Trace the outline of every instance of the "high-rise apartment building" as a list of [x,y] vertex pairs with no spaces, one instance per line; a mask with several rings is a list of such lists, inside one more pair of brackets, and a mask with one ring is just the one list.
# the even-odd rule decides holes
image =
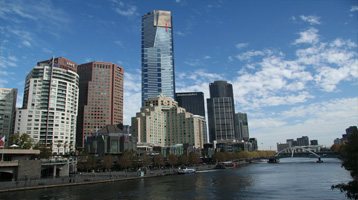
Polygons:
[[77,142],[78,147],[83,147],[86,136],[90,136],[107,125],[117,125],[123,122],[123,84],[124,72],[123,68],[115,64],[107,62],[96,62],[85,63],[78,66],[78,73],[80,77],[79,85],[80,91],[77,126]]
[[142,107],[147,99],[152,97],[156,97],[160,94],[163,94],[174,99],[175,89],[175,76],[174,57],[173,38],[172,19],[170,11],[165,11],[155,10],[152,12],[146,13],[142,18],[142,52],[141,50],[142,59]]
[[157,97],[148,99],[145,104],[132,120],[132,134],[137,137],[139,143],[150,143],[164,147],[165,146],[169,146],[187,143],[191,144],[196,148],[203,148],[203,120],[205,120],[202,116],[194,115],[188,112],[183,108],[178,106],[178,103],[171,98],[160,95]]
[[79,77],[76,72],[77,64],[65,58],[60,57],[38,63],[28,74],[26,78],[24,91],[23,104],[22,108],[17,110],[16,114],[15,129],[15,133],[27,133],[34,139],[35,143],[40,142],[47,146],[47,148],[51,148],[53,154],[63,154],[75,150],[76,130],[79,88]]
[[248,125],[247,114],[245,113],[240,113],[240,112],[235,114],[236,128],[236,130],[238,134],[239,139],[241,139],[247,141],[249,140],[249,130]]
[[209,138],[210,142],[224,140],[230,140],[239,139],[236,133],[235,126],[235,112],[232,85],[224,81],[217,81],[209,84],[210,93],[210,97],[207,101],[207,105],[209,126]]
[[[0,135],[1,139],[4,135],[7,139],[9,135],[10,134],[14,133],[14,124],[16,112],[17,91],[17,89],[16,88],[12,89],[6,88],[1,88],[0,86]],[[9,143],[5,143],[6,146]]]

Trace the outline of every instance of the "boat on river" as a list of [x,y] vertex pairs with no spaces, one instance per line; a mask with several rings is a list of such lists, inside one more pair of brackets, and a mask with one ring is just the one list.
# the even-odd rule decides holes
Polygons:
[[178,170],[178,174],[187,174],[196,173],[196,170],[194,169],[190,169],[186,168],[184,169],[180,169]]
[[269,158],[268,163],[279,163],[280,162],[279,158],[276,158],[272,157],[274,158]]

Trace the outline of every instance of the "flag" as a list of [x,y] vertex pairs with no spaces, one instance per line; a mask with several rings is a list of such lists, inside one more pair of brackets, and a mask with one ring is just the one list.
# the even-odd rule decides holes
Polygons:
[[5,144],[5,136],[3,136],[0,141],[0,147],[4,148]]
[[102,137],[103,141],[105,141],[105,138],[103,134]]

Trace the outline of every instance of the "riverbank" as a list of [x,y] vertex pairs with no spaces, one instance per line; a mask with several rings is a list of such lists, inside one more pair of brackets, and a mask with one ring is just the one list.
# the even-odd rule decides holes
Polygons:
[[[93,184],[113,182],[131,180],[146,178],[150,178],[162,176],[173,175],[177,175],[177,168],[171,168],[167,169],[163,169],[153,170],[147,169],[143,170],[139,170],[135,172],[118,171],[108,172],[101,172],[83,173],[71,175],[70,177],[63,177],[44,179],[33,179],[14,181],[5,182],[1,182],[0,187],[0,193],[27,190],[41,189],[59,187],[63,187]],[[188,168],[192,168],[197,171],[214,170],[216,165],[212,165],[198,165]],[[249,161],[241,161],[235,163],[237,167],[247,164],[252,163]]]
[[[75,174],[69,177],[63,177],[44,179],[32,179],[17,181],[1,182],[0,187],[0,193],[17,191],[24,190],[42,189],[47,188],[59,187],[76,186],[80,185],[93,184],[113,182],[130,180],[146,178],[150,178],[162,176],[171,175],[177,174],[177,168],[172,168],[168,169],[151,170],[147,169],[144,171],[129,172],[121,171],[108,172],[92,173],[85,173]],[[197,171],[210,170],[215,168],[215,165],[199,165],[194,167]]]

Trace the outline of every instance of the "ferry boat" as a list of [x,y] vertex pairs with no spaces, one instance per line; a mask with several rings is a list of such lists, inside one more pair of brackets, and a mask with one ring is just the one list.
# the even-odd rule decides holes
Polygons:
[[178,170],[178,174],[189,174],[194,173],[197,171],[195,169],[191,169],[185,168],[187,169],[180,169]]

